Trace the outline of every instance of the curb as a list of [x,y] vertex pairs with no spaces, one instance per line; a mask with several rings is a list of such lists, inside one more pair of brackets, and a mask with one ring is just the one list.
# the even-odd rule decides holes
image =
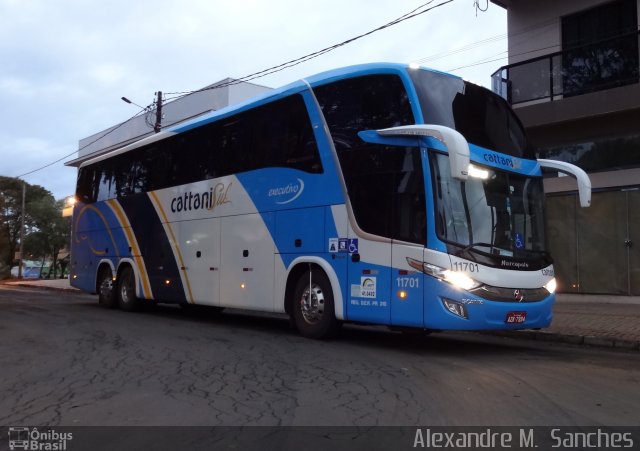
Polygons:
[[0,282],[0,285],[11,287],[17,287],[32,288],[44,290],[55,291],[59,291],[71,293],[81,293],[81,291],[75,288],[71,287],[67,288],[50,286],[37,284],[33,284],[28,282]]
[[636,340],[628,340],[611,337],[580,335],[572,335],[553,332],[529,331],[492,331],[483,333],[492,335],[520,339],[526,339],[549,342],[554,342],[595,347],[615,348],[636,351],[640,351],[640,341]]

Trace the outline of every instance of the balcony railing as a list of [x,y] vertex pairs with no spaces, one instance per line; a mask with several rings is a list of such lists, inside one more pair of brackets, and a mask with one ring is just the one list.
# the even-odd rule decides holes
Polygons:
[[492,76],[492,89],[512,104],[544,100],[554,100],[639,82],[639,52],[640,30],[595,43],[562,51],[514,64],[501,67]]

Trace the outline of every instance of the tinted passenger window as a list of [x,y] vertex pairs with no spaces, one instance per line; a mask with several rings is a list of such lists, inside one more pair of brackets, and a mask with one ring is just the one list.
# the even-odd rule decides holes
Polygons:
[[345,153],[341,161],[344,172],[350,175],[346,180],[350,200],[357,223],[364,231],[377,235],[422,244],[426,244],[426,219],[425,188],[419,148],[375,145],[359,146],[357,150]]
[[314,90],[329,128],[340,162],[356,221],[361,229],[372,234],[423,244],[426,239],[424,181],[419,148],[376,145],[366,143],[357,136],[359,131],[414,124],[414,118],[406,91],[400,78],[395,75],[373,75],[344,80],[315,88]]
[[386,128],[397,126],[414,124],[415,122],[407,94],[401,79],[396,75],[373,75],[344,80],[313,88],[331,133],[336,148],[339,152],[364,144],[357,135],[359,131]]
[[90,202],[125,196],[268,167],[285,167],[318,174],[323,170],[314,134],[304,102],[300,95],[294,95],[182,133],[83,168],[79,172],[77,194],[85,202]]

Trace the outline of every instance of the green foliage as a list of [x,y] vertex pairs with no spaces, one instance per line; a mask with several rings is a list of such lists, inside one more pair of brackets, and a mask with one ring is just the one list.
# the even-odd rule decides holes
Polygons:
[[[30,254],[39,259],[52,258],[55,265],[58,252],[68,244],[70,235],[70,218],[62,218],[61,213],[64,204],[63,200],[56,201],[51,193],[41,186],[26,184],[25,209],[25,256]],[[14,260],[15,251],[19,249],[20,226],[21,222],[22,181],[14,178],[0,176],[0,262],[11,267]]]

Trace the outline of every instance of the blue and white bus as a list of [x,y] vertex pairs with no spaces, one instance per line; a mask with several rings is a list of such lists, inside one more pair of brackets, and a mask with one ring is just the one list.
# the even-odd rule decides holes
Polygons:
[[590,182],[584,171],[565,163],[536,159],[527,146],[523,126],[504,100],[490,91],[448,74],[396,64],[372,64],[344,68],[304,79],[250,101],[197,118],[83,163],[79,170],[73,225],[71,273],[72,286],[99,295],[100,304],[132,311],[146,302],[193,304],[289,314],[302,336],[319,338],[332,334],[343,321],[433,330],[463,330],[541,328],[550,325],[555,287],[553,264],[546,247],[542,166],[575,175],[583,206],[590,204]]

